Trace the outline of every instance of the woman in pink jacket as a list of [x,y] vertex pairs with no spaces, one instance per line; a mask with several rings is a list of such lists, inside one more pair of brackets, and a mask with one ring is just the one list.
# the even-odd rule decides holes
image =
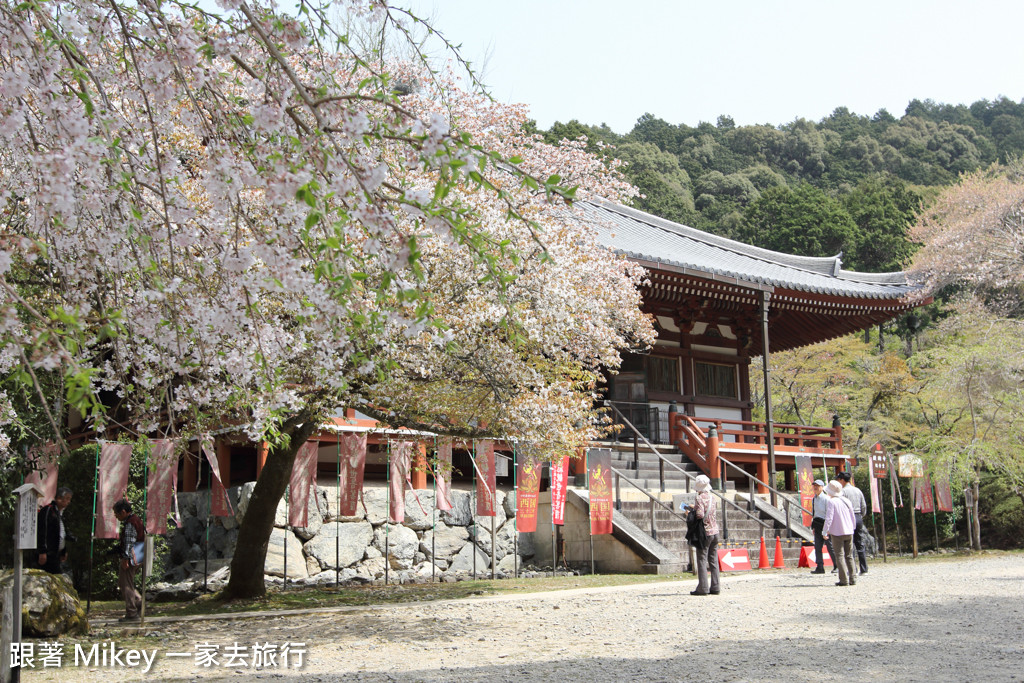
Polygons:
[[852,552],[853,534],[856,528],[856,518],[851,502],[842,495],[843,483],[834,479],[826,486],[826,491],[829,497],[824,526],[824,531],[831,540],[836,557],[834,558],[840,579],[836,586],[854,585],[856,582]]

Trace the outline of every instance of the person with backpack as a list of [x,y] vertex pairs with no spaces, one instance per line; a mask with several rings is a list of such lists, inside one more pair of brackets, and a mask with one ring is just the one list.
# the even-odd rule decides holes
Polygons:
[[145,527],[140,518],[132,512],[131,504],[123,499],[114,504],[113,511],[116,518],[122,524],[117,551],[118,561],[118,585],[125,603],[126,613],[119,621],[130,622],[139,620],[142,597],[135,585],[136,572],[143,560],[143,552],[145,537]]

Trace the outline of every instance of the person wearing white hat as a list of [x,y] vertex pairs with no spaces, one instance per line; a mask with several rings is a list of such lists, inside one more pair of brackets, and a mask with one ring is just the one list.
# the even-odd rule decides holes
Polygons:
[[814,574],[825,574],[824,563],[823,547],[827,548],[829,557],[832,558],[833,566],[835,557],[831,542],[825,539],[824,526],[828,505],[828,497],[824,492],[824,482],[820,479],[815,479],[812,485],[814,496],[812,506],[813,515],[811,528],[814,534],[814,544],[816,568],[810,572]]
[[[695,481],[696,499],[693,508],[697,518],[704,524],[708,544],[704,547],[695,547],[698,578],[697,590],[691,591],[691,595],[716,595],[720,593],[719,570],[717,552],[719,528],[717,522],[717,511],[716,504],[710,490],[710,479],[703,474],[696,477]],[[689,505],[683,508],[688,509]]]
[[856,575],[854,571],[853,551],[853,534],[856,528],[856,519],[852,504],[842,494],[843,485],[841,481],[834,479],[826,486],[826,492],[829,497],[824,529],[831,539],[835,554],[833,558],[839,574],[838,586],[854,585],[856,581]]

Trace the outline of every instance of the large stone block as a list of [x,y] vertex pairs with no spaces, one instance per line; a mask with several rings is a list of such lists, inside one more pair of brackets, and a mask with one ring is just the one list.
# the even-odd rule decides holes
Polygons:
[[[84,633],[88,631],[87,617],[78,595],[68,578],[62,575],[54,575],[38,569],[24,570],[22,582],[22,634],[34,637],[51,638],[66,633]],[[13,586],[13,571],[0,572],[0,598],[11,593],[6,588]],[[4,652],[2,656],[7,657],[10,653]]]
[[435,494],[433,490],[423,489],[421,490],[407,490],[405,498],[405,513],[403,525],[415,530],[421,531],[431,528],[436,517],[434,513],[435,501]]
[[420,549],[428,559],[449,561],[469,540],[469,531],[464,527],[451,527],[439,521],[434,530],[425,531],[420,543]]
[[467,543],[459,553],[455,557],[448,568],[448,572],[473,572],[473,558],[475,552],[476,558],[476,570],[478,575],[485,571],[489,568],[489,557],[480,551],[480,549],[471,543]]
[[285,576],[284,556],[287,543],[287,579],[304,579],[308,577],[305,559],[299,539],[290,531],[275,528],[272,532],[269,542],[264,570],[265,574],[281,577]]
[[472,498],[470,492],[461,490],[452,490],[451,495],[452,509],[445,511],[440,511],[440,520],[450,526],[467,526],[472,523],[474,509],[471,508]]
[[366,519],[375,526],[383,525],[387,520],[388,512],[388,491],[386,487],[373,487],[371,488],[364,488],[363,498],[366,508]]
[[367,548],[374,540],[373,527],[366,521],[341,524],[325,524],[318,535],[304,545],[304,552],[309,556],[315,557],[323,569],[346,568],[363,559]]
[[375,530],[374,535],[373,546],[384,554],[387,558],[392,568],[401,569],[410,569],[413,565],[414,557],[419,545],[419,540],[415,531],[400,525],[383,525]]

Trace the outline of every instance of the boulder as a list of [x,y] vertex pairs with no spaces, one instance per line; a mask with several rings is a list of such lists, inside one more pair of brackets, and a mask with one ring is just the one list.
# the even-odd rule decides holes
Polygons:
[[516,566],[518,564],[521,570],[522,565],[521,561],[517,563],[516,560],[517,556],[513,553],[509,553],[503,557],[497,566],[497,570],[509,576],[515,576]]
[[[86,633],[88,629],[88,621],[78,595],[69,579],[63,575],[57,575],[36,569],[30,569],[23,572],[22,625],[22,635],[31,637],[50,638],[67,633]],[[13,571],[8,570],[0,573],[0,599],[9,594],[8,587],[13,586]]]
[[469,533],[465,527],[451,527],[440,521],[434,530],[425,531],[419,547],[428,559],[449,561],[469,540]]
[[518,539],[518,553],[521,558],[532,558],[536,553],[536,549],[535,532],[524,532],[519,534]]
[[388,514],[388,491],[386,487],[373,487],[371,488],[364,488],[363,498],[366,508],[366,520],[375,526],[383,525],[387,520]]
[[305,540],[309,540],[318,534],[323,525],[324,515],[326,508],[326,493],[318,489],[315,491],[311,491],[307,501],[307,522],[305,526],[297,527],[293,527],[293,531],[301,538]]
[[237,495],[237,504],[235,508],[235,517],[240,524],[244,518],[253,490],[255,486],[255,482],[247,482],[238,487]]
[[315,558],[323,569],[331,569],[349,567],[364,558],[368,548],[375,538],[372,526],[367,522],[361,521],[342,524],[325,524],[318,535],[303,546],[303,550],[306,555]]
[[384,557],[364,561],[361,566],[356,568],[358,575],[363,575],[371,581],[384,576],[386,565]]
[[[507,555],[513,553],[515,540],[517,533],[514,520],[510,520],[495,532],[495,550],[494,555],[496,560],[500,560]],[[487,533],[479,532],[476,540],[477,544],[484,553],[490,556],[491,552],[491,537],[489,531]]]
[[472,502],[472,496],[469,491],[459,490],[451,490],[452,507],[450,510],[440,511],[440,520],[444,523],[450,526],[460,526],[465,527],[472,523],[473,515],[474,511],[471,506]]
[[415,531],[400,525],[383,525],[374,531],[373,547],[385,554],[392,568],[399,569],[410,569],[413,565],[414,556],[419,546],[419,540]]
[[405,513],[403,525],[418,531],[423,531],[432,527],[435,520],[435,494],[433,490],[427,489],[407,490],[405,498]]
[[516,493],[514,490],[507,493],[504,498],[503,507],[507,518],[514,518],[516,515]]
[[467,543],[455,557],[448,568],[448,572],[473,572],[473,554],[476,553],[476,569],[478,574],[485,571],[489,568],[489,557],[483,554],[475,544]]
[[305,559],[302,550],[302,545],[295,535],[289,531],[275,528],[272,532],[269,542],[264,569],[265,574],[284,578],[284,550],[287,543],[287,579],[304,579],[308,577]]

